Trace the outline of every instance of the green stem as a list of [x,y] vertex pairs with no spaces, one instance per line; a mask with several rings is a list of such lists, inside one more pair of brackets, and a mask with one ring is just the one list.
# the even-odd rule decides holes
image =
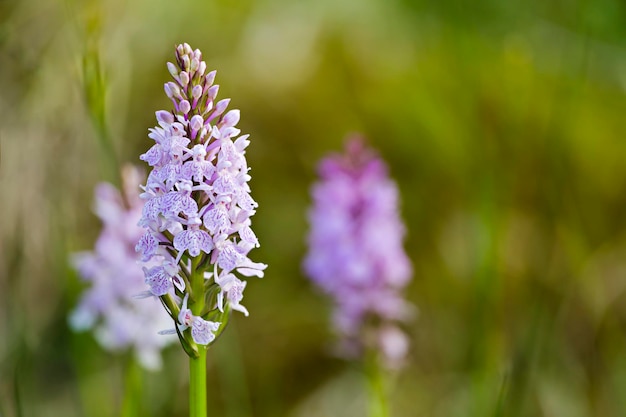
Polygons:
[[190,370],[190,385],[189,390],[190,394],[189,398],[190,402],[190,417],[207,417],[206,384],[206,364],[207,350],[201,346],[199,350],[199,358],[189,358]]
[[385,374],[375,354],[370,354],[366,359],[366,372],[369,391],[368,399],[369,413],[369,417],[389,417],[389,409],[387,391],[387,386],[385,378]]
[[[207,417],[206,384],[206,365],[207,349],[203,346],[198,346],[198,358],[190,357],[190,385],[189,389],[190,393],[190,417]],[[204,279],[203,274],[198,267],[200,261],[200,257],[192,258],[192,267],[190,280],[192,288],[191,287],[192,295],[190,305],[193,314],[197,316],[201,315],[204,308]]]
[[121,413],[122,417],[137,417],[141,415],[141,410],[140,408],[142,392],[142,383],[141,368],[134,357],[130,357],[125,362],[124,395]]
[[192,259],[190,279],[191,289],[192,295],[191,293],[190,308],[194,315],[200,316],[204,307],[204,277],[203,273],[199,268],[201,257],[199,256]]

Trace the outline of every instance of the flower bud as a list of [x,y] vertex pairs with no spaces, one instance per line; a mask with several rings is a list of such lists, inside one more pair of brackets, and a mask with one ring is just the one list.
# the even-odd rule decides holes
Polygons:
[[169,82],[164,85],[164,87],[165,91],[168,97],[171,98],[180,98],[180,89],[178,85],[173,82]]
[[164,110],[161,110],[156,112],[157,121],[165,123],[170,124],[174,122],[174,118],[173,114],[169,112]]
[[207,96],[209,101],[213,101],[216,97],[218,93],[219,89],[219,85],[212,85],[214,86],[210,87],[207,93]]
[[192,129],[196,131],[202,128],[204,120],[203,120],[202,116],[198,115],[194,115],[191,119],[190,122],[190,126]]
[[203,76],[206,70],[206,62],[202,61],[201,60],[198,69],[198,71],[197,71],[200,76]]
[[197,100],[201,97],[202,93],[202,87],[199,85],[195,85],[192,90],[192,97],[196,100]]
[[171,63],[172,62],[167,62],[167,67],[169,72],[175,79],[178,77],[179,73],[179,71],[175,64]]
[[182,100],[179,105],[179,110],[184,114],[188,114],[191,109],[191,107],[190,103],[186,100]]
[[191,61],[190,68],[190,72],[195,73],[199,67],[199,61],[197,58],[193,58]]
[[207,121],[209,121],[209,122],[219,116],[224,112],[228,105],[230,101],[230,99],[222,99],[215,105],[215,109],[212,114],[208,117]]
[[206,86],[212,86],[216,75],[216,70],[213,70],[207,74],[205,78],[205,82]]
[[235,126],[238,122],[240,118],[240,111],[236,109],[234,110],[230,110],[224,117],[222,121],[223,126],[226,127],[231,127]]
[[179,76],[180,78],[180,83],[183,88],[186,88],[188,84],[190,79],[188,74],[186,71],[182,71]]

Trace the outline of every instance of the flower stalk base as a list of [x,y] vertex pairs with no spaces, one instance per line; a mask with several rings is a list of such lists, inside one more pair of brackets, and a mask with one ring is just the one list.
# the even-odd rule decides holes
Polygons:
[[190,417],[207,417],[206,384],[206,368],[207,350],[201,347],[198,352],[199,354],[198,358],[189,358],[190,370],[190,380],[189,393]]
[[368,417],[389,417],[388,390],[385,370],[381,366],[375,355],[369,354],[365,364],[365,370],[368,387]]

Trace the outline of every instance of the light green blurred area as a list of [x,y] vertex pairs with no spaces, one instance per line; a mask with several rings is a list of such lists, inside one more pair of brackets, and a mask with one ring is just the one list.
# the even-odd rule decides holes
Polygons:
[[[231,105],[242,112],[240,127],[252,136],[248,154],[254,198],[261,204],[253,224],[262,245],[252,258],[270,264],[265,279],[251,281],[245,296],[251,317],[238,316],[209,354],[210,416],[364,416],[365,388],[357,367],[332,357],[328,302],[304,278],[300,264],[304,254],[309,191],[319,157],[340,149],[346,133],[362,132],[387,161],[402,193],[402,213],[408,228],[406,247],[416,272],[406,295],[419,309],[419,317],[407,326],[412,342],[409,364],[396,378],[392,398],[393,416],[626,416],[626,162],[626,4],[617,0],[429,2],[423,1],[173,1],[45,2],[27,0],[0,4],[0,416],[118,416],[122,401],[125,357],[103,352],[89,334],[71,334],[66,319],[83,285],[68,264],[69,253],[91,248],[101,225],[91,211],[93,185],[114,175],[90,120],[82,89],[84,54],[100,56],[106,102],[105,114],[117,161],[134,163],[150,145],[146,130],[154,124],[154,111],[170,106],[161,86],[170,78],[164,62],[173,59],[173,46],[184,41],[203,51],[208,67],[217,69],[221,97],[232,97]],[[186,359],[178,346],[167,350],[162,372],[142,375],[145,382],[140,400],[146,416],[185,416],[187,404]]]

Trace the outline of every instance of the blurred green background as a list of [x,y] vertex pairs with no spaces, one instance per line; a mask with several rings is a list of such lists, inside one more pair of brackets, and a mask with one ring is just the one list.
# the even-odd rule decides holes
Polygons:
[[[305,252],[306,212],[317,160],[330,151],[340,150],[345,134],[361,131],[388,162],[402,193],[402,211],[409,233],[405,244],[416,273],[406,295],[421,310],[418,318],[407,327],[412,343],[409,365],[395,379],[392,416],[626,416],[626,96],[626,4],[618,0],[492,0],[431,2],[402,0],[112,1],[105,2],[2,0],[0,10],[0,416],[118,416],[121,409],[126,357],[103,352],[90,334],[72,334],[66,324],[82,285],[68,263],[68,253],[91,248],[101,226],[91,211],[93,186],[113,172],[87,111],[82,81],[99,91],[89,71],[99,58],[113,153],[120,162],[139,163],[138,156],[150,146],[146,130],[154,124],[154,111],[171,106],[161,87],[170,78],[164,62],[173,59],[173,45],[185,41],[202,50],[209,69],[217,69],[221,95],[242,111],[240,127],[252,136],[248,154],[254,198],[261,204],[253,223],[262,245],[252,257],[270,265],[264,280],[251,280],[245,299],[251,317],[238,316],[209,354],[209,410],[213,416],[364,416],[365,390],[357,367],[331,356],[332,335],[328,328],[329,304],[302,275],[300,263]],[[187,409],[187,363],[177,345],[167,350],[162,372],[142,374],[145,384],[138,400],[146,416],[184,416]]]

